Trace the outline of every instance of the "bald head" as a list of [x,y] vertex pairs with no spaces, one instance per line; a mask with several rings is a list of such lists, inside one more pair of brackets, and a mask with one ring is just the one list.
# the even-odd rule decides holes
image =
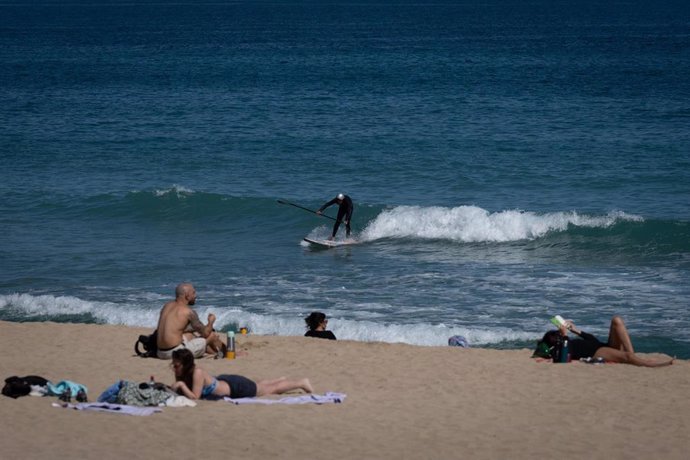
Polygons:
[[183,300],[190,305],[194,305],[196,299],[196,295],[194,287],[191,283],[181,283],[176,287],[175,294],[177,300]]

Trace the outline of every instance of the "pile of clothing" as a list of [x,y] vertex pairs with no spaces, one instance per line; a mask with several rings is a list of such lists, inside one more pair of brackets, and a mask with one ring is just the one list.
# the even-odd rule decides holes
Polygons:
[[35,396],[58,396],[61,401],[70,402],[73,397],[79,402],[87,402],[87,397],[88,389],[84,385],[67,380],[63,380],[55,384],[40,376],[31,375],[23,377],[12,376],[5,379],[5,384],[2,390],[3,395],[13,398],[30,395]]

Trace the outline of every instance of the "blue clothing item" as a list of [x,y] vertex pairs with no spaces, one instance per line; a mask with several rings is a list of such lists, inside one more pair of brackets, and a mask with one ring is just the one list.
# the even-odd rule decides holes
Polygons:
[[117,401],[118,394],[122,386],[122,380],[118,381],[109,387],[98,397],[97,401],[103,403],[103,402],[115,404]]
[[211,384],[207,386],[202,386],[201,398],[205,398],[210,396],[213,392],[215,389],[217,385],[217,380],[214,376]]
[[63,380],[56,384],[48,382],[47,387],[49,396],[58,396],[62,395],[65,391],[69,389],[73,397],[77,395],[82,389],[85,394],[89,393],[88,392],[87,388],[83,385],[67,380]]

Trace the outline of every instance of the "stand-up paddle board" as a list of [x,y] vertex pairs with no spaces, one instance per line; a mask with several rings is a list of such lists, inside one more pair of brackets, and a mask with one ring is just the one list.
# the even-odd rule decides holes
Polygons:
[[334,248],[336,247],[352,245],[357,243],[357,241],[350,239],[342,241],[315,239],[305,237],[303,240],[313,245],[324,248]]

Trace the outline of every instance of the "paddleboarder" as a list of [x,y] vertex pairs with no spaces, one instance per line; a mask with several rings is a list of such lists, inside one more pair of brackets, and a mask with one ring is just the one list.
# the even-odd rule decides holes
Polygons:
[[351,233],[351,219],[354,208],[353,203],[350,197],[340,192],[335,198],[322,205],[315,213],[321,215],[325,209],[335,204],[339,204],[339,208],[336,221],[333,227],[332,234],[328,239],[330,240],[334,240],[341,222],[345,224],[346,228],[346,236],[349,237]]

